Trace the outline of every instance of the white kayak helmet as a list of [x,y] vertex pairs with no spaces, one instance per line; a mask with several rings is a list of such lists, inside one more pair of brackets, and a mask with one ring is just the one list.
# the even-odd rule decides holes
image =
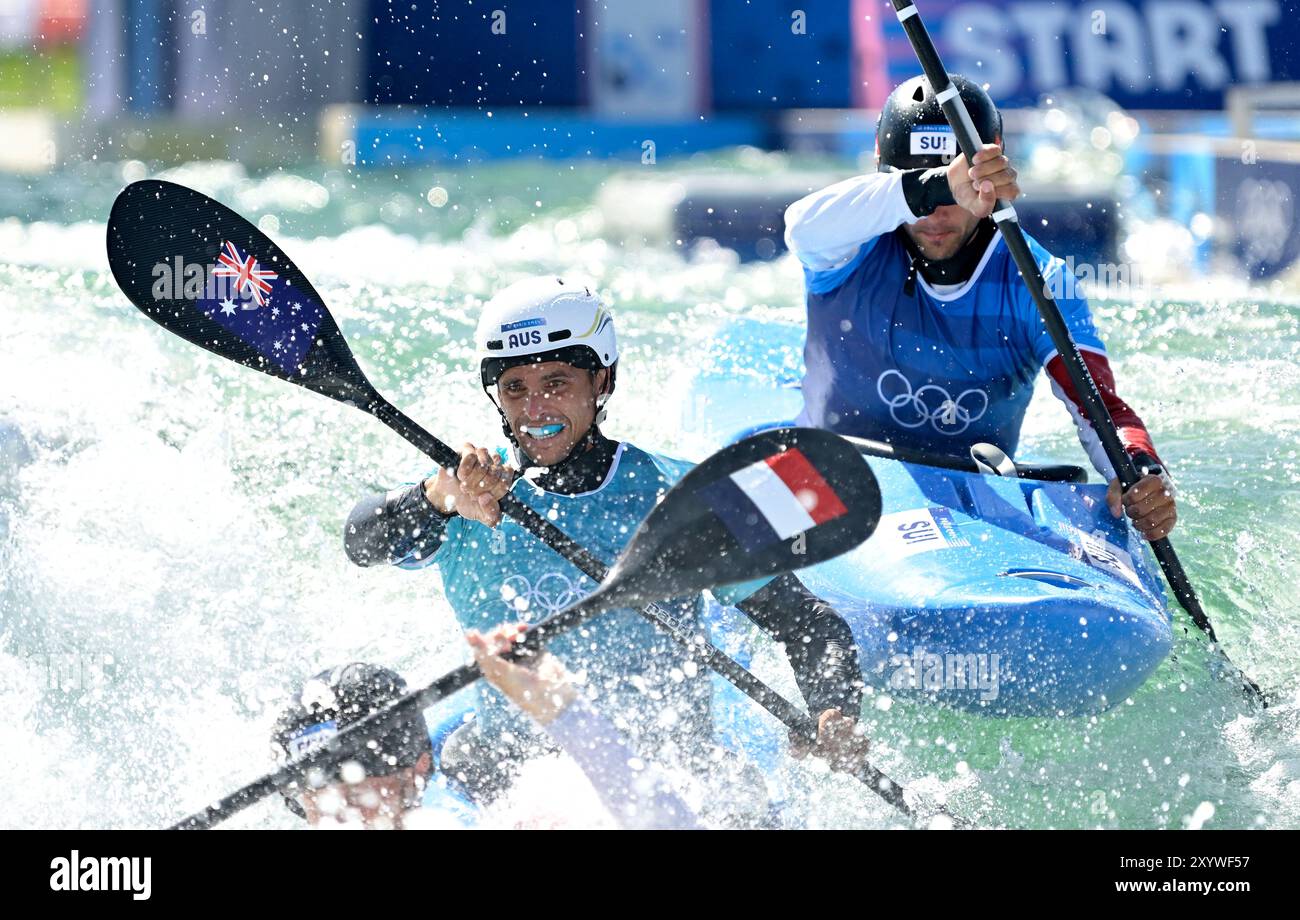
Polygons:
[[475,337],[482,384],[486,392],[510,368],[525,364],[558,361],[593,371],[607,368],[611,371],[605,390],[598,398],[598,422],[604,418],[604,403],[613,392],[618,352],[613,319],[598,296],[588,287],[553,276],[544,276],[518,281],[498,293],[484,306]]

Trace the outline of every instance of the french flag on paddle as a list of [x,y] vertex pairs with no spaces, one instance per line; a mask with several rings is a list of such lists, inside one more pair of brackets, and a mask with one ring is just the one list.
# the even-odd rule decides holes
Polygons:
[[747,551],[755,552],[846,514],[847,508],[818,471],[797,448],[791,448],[745,467],[699,489],[698,493]]

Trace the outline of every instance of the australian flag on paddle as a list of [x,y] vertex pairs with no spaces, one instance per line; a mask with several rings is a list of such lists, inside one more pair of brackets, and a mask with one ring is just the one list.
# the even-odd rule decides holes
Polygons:
[[323,309],[309,294],[294,288],[274,264],[263,262],[260,254],[225,239],[208,273],[211,280],[199,305],[203,313],[253,348],[262,356],[289,373],[296,371],[311,347],[322,322]]

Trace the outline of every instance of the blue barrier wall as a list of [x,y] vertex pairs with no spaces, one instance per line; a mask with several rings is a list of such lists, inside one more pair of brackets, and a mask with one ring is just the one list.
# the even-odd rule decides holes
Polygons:
[[[497,0],[475,4],[439,2],[435,0],[368,0],[365,24],[365,102],[376,104],[448,105],[457,107],[576,106],[583,102],[582,81],[585,71],[580,36],[581,7],[575,4]],[[492,29],[498,20],[504,28]]]
[[[712,107],[719,110],[765,110],[818,107],[849,107],[852,103],[850,0],[818,0],[808,3],[785,0],[750,0],[746,2],[722,1],[710,5]],[[802,12],[802,33],[796,33],[795,10]]]
[[[632,120],[655,117],[652,94],[682,96],[695,111],[758,112],[788,108],[878,106],[891,88],[919,71],[912,52],[887,0],[664,0],[620,7],[604,0],[573,3],[501,0],[473,4],[443,0],[338,0],[319,10],[305,4],[263,4],[255,0],[209,0],[209,10],[176,0],[102,0],[94,16],[116,19],[123,66],[111,76],[112,90],[134,112],[173,110],[178,90],[201,100],[190,107],[205,113],[207,99],[278,113],[336,101],[478,108],[585,107],[597,89],[614,100],[603,109]],[[1000,103],[1022,106],[1066,85],[1096,89],[1130,109],[1220,109],[1231,85],[1300,80],[1300,0],[922,0],[921,11],[948,65],[988,83]],[[206,46],[216,57],[185,78],[178,60],[201,50],[190,19],[202,10],[207,19]],[[621,106],[619,82],[641,80],[647,87],[664,68],[675,76]],[[258,88],[229,65],[240,60],[269,76]],[[307,39],[332,47],[330,56],[301,57]],[[668,46],[691,49],[672,59],[658,53]]]

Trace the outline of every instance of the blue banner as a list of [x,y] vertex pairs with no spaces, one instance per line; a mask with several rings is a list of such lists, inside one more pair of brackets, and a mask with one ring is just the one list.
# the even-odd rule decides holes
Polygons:
[[[590,106],[620,117],[684,117],[687,112],[859,106],[878,107],[893,86],[920,72],[915,57],[888,0],[824,0],[806,4],[759,0],[674,0],[615,14],[593,7],[501,0],[453,14],[432,0],[395,4],[366,0],[364,100],[373,103],[470,107]],[[1130,109],[1222,109],[1228,87],[1300,79],[1300,0],[920,0],[918,7],[948,67],[987,84],[1001,104],[1025,105],[1066,86],[1097,90]]]
[[[1233,85],[1300,79],[1300,30],[1296,29],[1300,0],[964,0],[919,0],[917,5],[948,68],[989,84],[993,96],[1003,104],[1032,104],[1042,95],[1067,86],[1093,88],[1132,109],[1217,109],[1223,106],[1225,89]],[[881,0],[874,16],[883,26],[887,80],[892,86],[920,72],[915,57],[889,3]]]
[[577,106],[584,101],[580,76],[585,66],[580,12],[574,5],[501,0],[479,6],[433,0],[368,0],[365,30],[364,103],[416,106],[491,107]]
[[819,0],[815,3],[788,2],[784,0],[714,0],[709,7],[708,33],[711,62],[712,107],[717,110],[772,110],[821,107],[843,108],[853,106],[851,0]]

